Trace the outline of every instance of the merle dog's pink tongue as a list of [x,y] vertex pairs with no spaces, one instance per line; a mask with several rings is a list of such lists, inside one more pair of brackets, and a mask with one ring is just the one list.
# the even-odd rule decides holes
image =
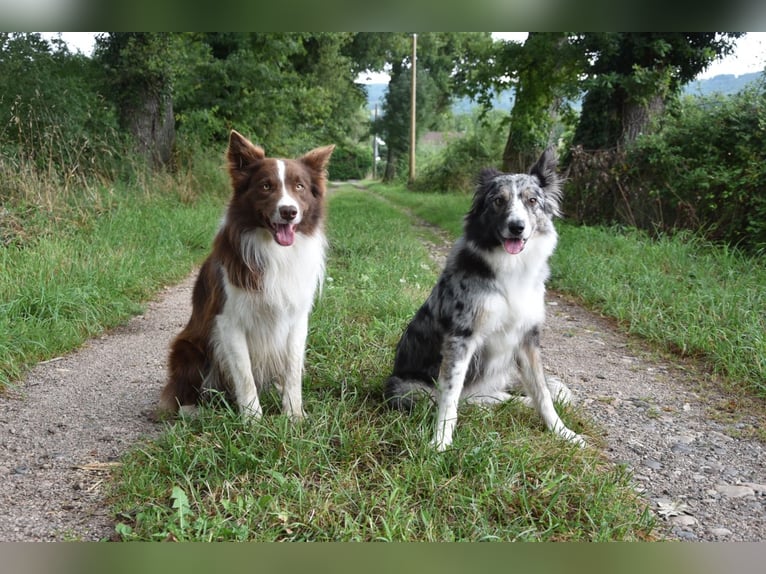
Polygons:
[[520,239],[506,239],[504,242],[504,249],[510,254],[517,254],[521,252],[524,247],[524,242]]
[[290,224],[275,224],[275,239],[279,245],[284,246],[289,246],[293,244],[295,236],[294,229],[294,225]]

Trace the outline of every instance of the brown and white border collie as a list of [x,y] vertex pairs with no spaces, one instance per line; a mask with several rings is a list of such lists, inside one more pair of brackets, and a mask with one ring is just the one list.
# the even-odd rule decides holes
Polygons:
[[160,399],[160,407],[164,412],[193,411],[209,390],[221,391],[236,404],[244,416],[260,417],[262,412],[258,394],[273,383],[281,395],[283,412],[295,420],[303,417],[301,384],[309,316],[317,289],[321,287],[324,275],[326,241],[323,229],[326,188],[326,166],[335,146],[320,147],[297,159],[267,158],[263,150],[232,130],[226,156],[233,194],[221,226],[214,240],[212,252],[201,268],[193,290],[191,319],[172,343],[169,356],[169,377]]

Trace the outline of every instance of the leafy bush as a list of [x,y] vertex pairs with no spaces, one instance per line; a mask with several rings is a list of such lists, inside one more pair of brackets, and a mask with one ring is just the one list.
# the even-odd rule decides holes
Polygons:
[[766,246],[766,165],[766,84],[761,82],[731,97],[717,96],[684,100],[669,118],[659,134],[639,139],[627,159],[633,167],[633,178],[639,176],[648,195],[657,197],[663,208],[664,220],[659,221],[662,227],[687,227],[703,229],[708,237],[748,247]]
[[629,149],[586,152],[579,147],[572,151],[565,205],[567,214],[584,223],[625,224],[655,231],[670,231],[681,229],[700,231],[709,239],[726,242],[753,250],[766,247],[766,186],[766,84],[760,82],[733,96],[688,97],[672,106],[656,133],[639,137]]
[[112,107],[107,104],[97,91],[99,69],[89,59],[79,54],[71,54],[64,45],[56,42],[51,45],[36,34],[18,34],[0,33],[0,64],[4,72],[0,75],[0,149],[4,158],[0,168],[7,183],[9,177],[29,170],[55,178],[58,185],[66,189],[73,183],[81,183],[89,177],[107,175],[113,172],[121,155],[113,151],[122,147],[117,131],[116,116]]
[[443,192],[456,191],[464,193],[472,192],[477,174],[484,167],[500,167],[505,131],[496,123],[477,122],[472,129],[463,135],[459,135],[449,139],[443,150],[432,158],[420,171],[416,181],[411,187],[414,191],[439,191]]
[[354,179],[364,179],[372,169],[372,151],[369,146],[358,145],[340,144],[334,150],[329,166],[329,175],[330,179],[344,181]]

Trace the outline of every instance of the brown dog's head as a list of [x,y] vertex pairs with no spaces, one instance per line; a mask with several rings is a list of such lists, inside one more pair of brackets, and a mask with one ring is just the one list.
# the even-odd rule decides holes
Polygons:
[[267,158],[263,149],[255,145],[236,131],[232,130],[226,155],[233,193],[228,216],[237,218],[236,224],[240,229],[249,230],[260,227],[270,230],[274,239],[279,245],[288,246],[293,244],[296,232],[311,236],[321,224],[326,192],[326,167],[335,146],[331,145],[317,148],[296,159]]

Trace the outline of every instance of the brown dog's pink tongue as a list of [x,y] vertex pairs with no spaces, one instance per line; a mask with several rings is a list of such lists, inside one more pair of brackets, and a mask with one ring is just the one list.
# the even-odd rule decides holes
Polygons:
[[290,224],[275,224],[275,239],[279,245],[284,246],[289,246],[293,244],[295,236],[294,229],[294,225]]
[[524,242],[520,239],[508,239],[504,241],[504,249],[510,254],[517,254],[521,252],[524,247]]

